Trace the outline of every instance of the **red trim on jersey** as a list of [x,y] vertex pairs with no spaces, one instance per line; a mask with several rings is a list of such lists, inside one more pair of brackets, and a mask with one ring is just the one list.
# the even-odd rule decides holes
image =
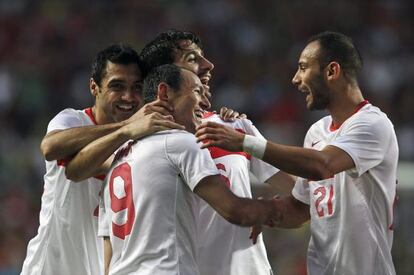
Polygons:
[[[356,113],[363,107],[370,102],[367,100],[363,100],[365,101],[360,102],[356,107],[352,115],[351,116]],[[341,126],[343,124],[336,125],[332,122],[329,128],[330,131],[334,131],[338,130]]]
[[62,166],[66,167],[67,163],[71,160],[65,159],[59,159],[61,160],[57,160],[57,164],[58,166]]
[[210,117],[216,113],[213,112],[206,112],[204,113],[202,118],[205,119]]
[[97,123],[92,111],[92,107],[88,107],[90,108],[87,108],[84,110],[85,112],[96,126],[98,123]]
[[96,175],[98,176],[94,176],[94,178],[98,179],[103,181],[106,177],[106,175]]
[[251,155],[245,152],[233,152],[222,149],[218,147],[209,147],[208,149],[210,152],[211,157],[214,159],[225,156],[230,155],[240,155],[246,157],[246,159],[251,160]]

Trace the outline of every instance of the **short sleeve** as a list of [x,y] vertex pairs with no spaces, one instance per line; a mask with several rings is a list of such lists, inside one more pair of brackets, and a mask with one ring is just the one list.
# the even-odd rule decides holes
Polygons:
[[69,108],[65,109],[59,113],[50,121],[47,129],[47,133],[48,133],[55,130],[62,130],[71,128],[76,127],[83,126],[83,123],[77,111],[73,109]]
[[[269,164],[261,160],[254,157],[252,157],[251,160],[250,167],[250,171],[259,181],[260,182],[264,182],[274,175],[275,174],[279,172],[280,170]],[[263,136],[250,120],[244,119],[241,120],[241,121],[246,134],[252,135],[260,138],[265,139]]]
[[192,191],[202,179],[208,176],[220,174],[216,167],[216,166],[207,149],[201,149],[199,144],[197,144],[195,136],[193,134],[182,132],[169,135],[166,140],[166,149],[167,155],[170,160],[179,170],[183,179]]
[[310,203],[309,184],[307,179],[302,178],[298,177],[295,184],[294,188],[292,190],[292,196],[296,199],[304,203],[309,205]]
[[355,168],[348,171],[352,177],[358,177],[370,169],[378,165],[383,160],[388,148],[393,131],[391,122],[383,115],[376,113],[369,113],[362,115],[350,122],[338,137],[334,141],[329,144],[337,147],[345,151],[353,160],[355,164]]
[[[106,198],[107,198],[109,202],[109,194],[107,197],[105,191],[107,192],[109,191],[103,188],[102,187],[101,192],[99,198],[99,204],[98,225],[98,236],[101,237],[105,237],[110,235],[110,229],[109,227],[111,219],[109,214],[106,208],[105,202]],[[103,187],[104,187],[108,186],[106,180],[103,185]]]

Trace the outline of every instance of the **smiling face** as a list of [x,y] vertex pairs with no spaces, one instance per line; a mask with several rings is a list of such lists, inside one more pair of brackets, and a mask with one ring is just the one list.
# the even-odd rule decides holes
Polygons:
[[176,122],[185,126],[186,130],[192,133],[195,133],[195,127],[202,122],[201,121],[203,114],[202,100],[203,94],[203,85],[200,80],[198,76],[191,72],[185,69],[181,69],[181,75],[182,79],[180,89],[177,91],[171,91],[169,94],[169,101],[172,105],[174,107],[174,111],[173,115]]
[[302,52],[299,59],[298,65],[298,69],[292,80],[293,84],[298,87],[299,91],[306,94],[306,98],[307,108],[310,110],[319,110],[326,109],[330,102],[330,93],[323,76],[323,69],[321,69],[318,57],[320,48],[318,40],[308,44]]
[[209,91],[209,82],[211,78],[211,71],[213,70],[214,66],[209,60],[205,58],[202,51],[198,45],[189,40],[183,40],[179,41],[180,49],[176,51],[174,60],[174,64],[178,66],[189,70],[195,73],[200,78],[201,82],[205,87],[205,96],[203,96],[201,105],[203,109],[210,109],[211,105],[210,101],[211,95]]
[[104,75],[99,86],[91,79],[91,91],[95,98],[95,116],[98,124],[103,124],[108,123],[119,122],[129,118],[141,107],[143,102],[142,97],[142,80],[140,70],[137,64],[133,63],[126,65],[113,63],[109,61],[107,61]]

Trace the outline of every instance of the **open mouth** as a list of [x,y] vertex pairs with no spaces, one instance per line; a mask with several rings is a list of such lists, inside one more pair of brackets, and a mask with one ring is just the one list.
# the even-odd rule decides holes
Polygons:
[[134,111],[135,109],[135,105],[133,104],[116,104],[115,106],[119,111],[128,113]]
[[209,74],[205,74],[200,76],[200,80],[202,84],[208,85],[209,82],[211,78],[211,75]]
[[204,115],[204,111],[202,110],[196,110],[194,113],[197,118],[202,119]]

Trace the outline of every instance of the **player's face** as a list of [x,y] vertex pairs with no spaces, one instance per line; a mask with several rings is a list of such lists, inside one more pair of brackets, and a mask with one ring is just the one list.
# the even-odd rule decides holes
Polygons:
[[129,118],[143,105],[142,94],[142,82],[141,73],[137,64],[131,64],[127,65],[117,64],[107,61],[106,71],[100,85],[91,86],[92,92],[95,97],[96,102],[95,104],[96,108],[95,112],[99,124],[118,122]]
[[292,80],[293,84],[298,87],[299,91],[306,94],[306,98],[307,108],[310,110],[319,110],[326,109],[330,101],[330,93],[323,76],[318,59],[319,49],[319,43],[315,41],[308,44],[302,52],[298,64],[298,69],[295,75]]
[[202,51],[196,44],[189,40],[183,40],[179,42],[181,50],[177,50],[175,57],[174,64],[192,71],[199,76],[200,79],[205,88],[205,95],[202,99],[202,105],[203,109],[209,109],[211,106],[210,100],[211,96],[209,89],[209,82],[211,78],[211,71],[213,70],[214,66],[209,60],[205,58]]
[[171,102],[174,108],[174,117],[176,122],[181,124],[185,126],[187,131],[195,133],[195,126],[201,123],[201,119],[203,115],[202,98],[204,93],[203,89],[203,85],[200,80],[198,76],[191,72],[187,70],[182,70],[182,81],[181,85],[180,90],[174,92],[174,97]]

